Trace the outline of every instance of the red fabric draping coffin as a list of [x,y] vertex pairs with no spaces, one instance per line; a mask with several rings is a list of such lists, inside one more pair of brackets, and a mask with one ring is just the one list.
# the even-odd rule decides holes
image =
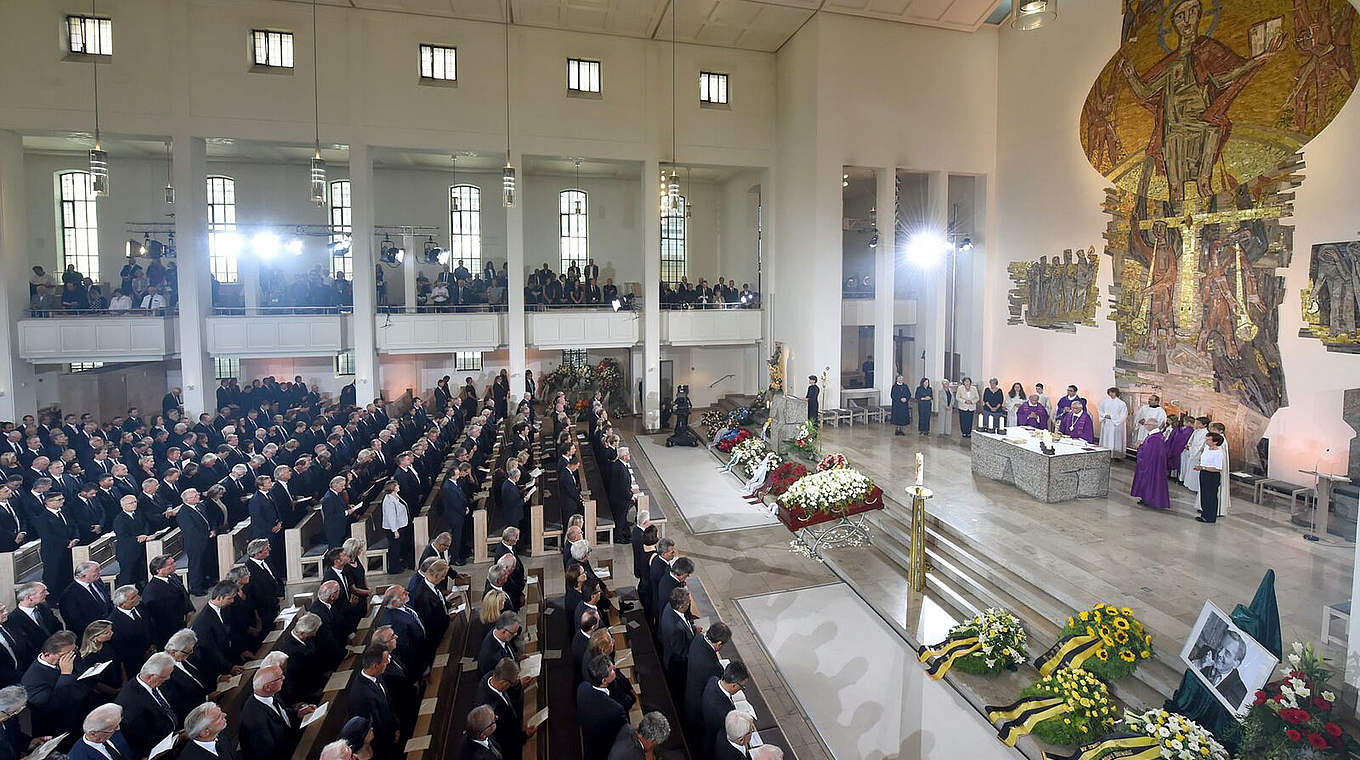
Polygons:
[[809,514],[796,504],[792,509],[780,503],[779,508],[779,519],[790,531],[795,532],[802,528],[860,513],[884,508],[883,493],[879,487],[873,486],[868,496],[864,501],[851,504],[844,511],[834,512],[813,512]]

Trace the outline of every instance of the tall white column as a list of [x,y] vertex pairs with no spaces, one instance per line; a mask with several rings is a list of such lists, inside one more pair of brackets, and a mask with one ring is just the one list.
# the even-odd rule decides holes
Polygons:
[[897,257],[897,245],[895,237],[896,215],[896,167],[876,169],[876,223],[879,239],[875,254],[874,352],[875,358],[874,386],[880,391],[880,405],[891,405],[890,391],[897,373],[894,362],[895,292],[895,273]]
[[643,386],[644,422],[646,430],[657,430],[660,426],[660,375],[661,313],[659,300],[661,269],[660,251],[659,164],[657,160],[643,161],[640,201],[643,230],[643,251],[644,267],[643,286],[644,322],[644,361]]
[[416,269],[417,257],[414,248],[415,244],[414,237],[410,234],[402,234],[398,240],[398,246],[405,250],[402,269],[404,302],[405,308],[413,310],[417,305]]
[[[512,398],[519,398],[523,392],[523,377],[527,365],[526,322],[524,290],[525,278],[523,208],[522,187],[519,200],[514,207],[506,209],[507,300],[508,308],[506,323]],[[511,159],[516,167],[524,167],[522,154],[514,154]],[[521,168],[520,180],[524,178]]]
[[204,139],[184,133],[174,135],[172,172],[177,193],[175,224],[177,252],[177,274],[182,390],[187,419],[194,420],[201,412],[213,410],[215,404],[215,376],[212,358],[207,351],[205,324],[212,309],[206,209],[207,205],[206,178],[206,144]]
[[[949,254],[945,253],[939,257],[937,262],[923,273],[924,292],[918,306],[917,320],[918,326],[916,351],[921,374],[937,381],[945,375],[944,358],[949,299],[947,293]],[[948,174],[943,171],[929,172],[927,188],[926,230],[947,241],[948,201]],[[918,359],[923,351],[925,355],[924,362]]]
[[27,253],[26,202],[22,135],[0,130],[0,313],[7,323],[0,329],[0,420],[14,421],[37,410],[36,380],[33,365],[18,356],[18,320],[22,318],[29,302],[28,283],[31,262]]
[[238,275],[243,293],[244,305],[249,313],[260,306],[260,268],[259,259],[254,256],[240,256],[238,260]]
[[379,396],[381,391],[376,343],[376,312],[377,304],[375,266],[375,214],[373,164],[369,145],[358,143],[350,146],[349,153],[352,213],[353,301],[353,328],[355,368],[356,401],[360,404]]

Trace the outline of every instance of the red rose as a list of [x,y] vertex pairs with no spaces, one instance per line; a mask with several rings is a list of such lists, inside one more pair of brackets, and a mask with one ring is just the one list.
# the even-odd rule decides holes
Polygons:
[[1287,708],[1280,711],[1280,715],[1281,719],[1290,724],[1299,724],[1306,723],[1310,717],[1306,710]]
[[1266,693],[1262,690],[1258,690],[1255,697],[1254,704],[1258,706],[1264,704],[1267,700]]
[[1293,742],[1299,742],[1303,735],[1296,729],[1291,728],[1286,730],[1285,734],[1288,739]]
[[1342,728],[1334,722],[1329,721],[1325,724],[1324,729],[1327,734],[1333,737],[1340,737],[1343,732]]
[[1330,710],[1332,705],[1329,701],[1321,698],[1317,698],[1313,700],[1313,704],[1316,709],[1324,711],[1326,710]]
[[1326,738],[1319,734],[1310,732],[1308,735],[1308,741],[1313,748],[1321,750],[1327,748],[1328,744]]

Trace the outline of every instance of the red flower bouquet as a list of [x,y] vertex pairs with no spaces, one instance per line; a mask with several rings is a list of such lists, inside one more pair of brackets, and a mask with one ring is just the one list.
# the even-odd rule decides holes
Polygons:
[[1242,740],[1236,757],[1245,760],[1285,760],[1291,758],[1346,758],[1360,749],[1360,744],[1344,732],[1333,714],[1336,695],[1327,690],[1331,671],[1310,645],[1295,643],[1286,658],[1287,671],[1283,678],[1269,682],[1257,693],[1242,725]]
[[730,453],[735,446],[753,437],[753,434],[745,428],[741,428],[726,436],[717,444],[716,448],[723,453]]
[[783,495],[792,484],[808,474],[807,468],[801,464],[794,462],[785,462],[776,469],[770,478],[769,493],[775,496]]

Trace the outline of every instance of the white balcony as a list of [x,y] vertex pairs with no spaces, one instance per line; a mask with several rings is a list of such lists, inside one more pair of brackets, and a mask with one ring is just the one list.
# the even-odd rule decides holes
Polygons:
[[[842,303],[842,326],[871,326],[875,324],[874,311],[876,301],[871,298],[843,298]],[[917,320],[916,312],[917,306],[917,301],[913,299],[895,299],[893,325],[915,325]]]
[[504,345],[506,313],[502,312],[472,312],[468,313],[408,313],[378,314],[376,337],[378,350],[383,353],[396,354],[446,353],[453,351],[493,351]]
[[628,311],[613,312],[607,309],[554,309],[528,313],[527,344],[540,349],[564,349],[615,348],[630,347],[640,342],[640,317],[636,312]]
[[288,356],[331,356],[353,349],[352,323],[350,314],[291,314],[271,313],[245,316],[209,316],[206,321],[206,337],[207,349],[210,354],[249,358]]
[[163,360],[178,352],[178,319],[172,316],[122,316],[107,313],[97,315],[23,319],[19,321],[19,353],[23,359],[37,363],[60,363],[94,361],[122,362]]
[[662,310],[662,342],[677,346],[729,346],[755,344],[762,338],[762,311],[754,309],[717,309],[713,310]]

